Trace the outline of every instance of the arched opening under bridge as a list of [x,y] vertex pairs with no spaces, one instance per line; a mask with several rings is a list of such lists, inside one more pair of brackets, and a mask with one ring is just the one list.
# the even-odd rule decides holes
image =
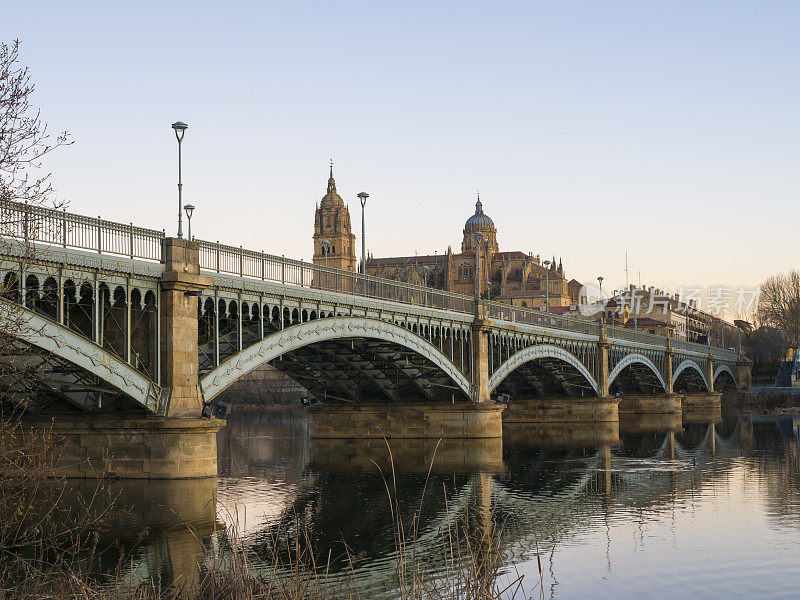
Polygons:
[[205,401],[211,400],[243,376],[262,365],[269,364],[295,381],[322,402],[352,404],[368,402],[387,403],[422,402],[464,402],[470,399],[470,381],[441,350],[419,335],[393,323],[361,317],[331,317],[300,323],[271,333],[261,340],[233,355],[202,377],[201,384]]

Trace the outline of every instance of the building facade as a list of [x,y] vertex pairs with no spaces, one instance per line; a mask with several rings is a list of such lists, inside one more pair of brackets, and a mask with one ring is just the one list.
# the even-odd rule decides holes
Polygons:
[[[483,210],[482,203],[478,195],[474,213],[464,223],[460,252],[455,254],[450,246],[441,254],[376,258],[371,255],[367,257],[366,272],[370,275],[467,295],[475,295],[523,307],[543,310],[547,296],[549,312],[575,318],[599,321],[602,312],[604,323],[696,342],[728,345],[739,336],[736,328],[718,317],[698,309],[694,301],[686,302],[676,295],[671,295],[655,288],[635,287],[615,291],[602,310],[586,312],[578,309],[587,299],[581,298],[582,284],[575,279],[567,280],[561,259],[544,260],[538,255],[516,251],[500,251],[495,223]],[[354,272],[358,266],[349,210],[337,190],[331,167],[326,193],[316,207],[313,240],[314,246],[313,263]]]
[[352,231],[349,210],[341,197],[337,192],[331,166],[326,193],[317,206],[315,212],[313,241],[314,245],[313,263],[343,270],[356,271],[355,237]]
[[[454,253],[451,246],[442,254],[380,258],[367,257],[366,270],[368,274],[467,295],[479,294],[494,300],[531,308],[543,308],[547,285],[549,287],[549,307],[568,306],[577,302],[581,284],[575,280],[569,281],[565,278],[563,264],[555,259],[542,261],[541,257],[519,251],[501,251],[497,238],[497,230],[492,219],[484,212],[482,202],[478,196],[474,214],[467,219],[462,231],[461,253]],[[479,252],[481,261],[476,260]]]

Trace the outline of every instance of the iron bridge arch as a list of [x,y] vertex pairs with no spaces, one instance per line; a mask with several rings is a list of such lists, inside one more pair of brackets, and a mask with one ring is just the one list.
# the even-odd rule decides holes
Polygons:
[[656,378],[665,393],[667,390],[667,385],[662,374],[654,363],[649,358],[639,353],[633,352],[624,356],[615,366],[613,370],[609,373],[608,382],[610,387],[615,382],[620,375],[624,372],[626,368],[634,368],[640,366],[644,366],[649,370],[647,374]]
[[694,360],[688,359],[684,359],[673,372],[673,389],[679,377],[687,369],[695,371],[705,386],[706,390],[710,388],[706,377],[699,365]]
[[728,365],[722,364],[717,366],[714,372],[713,379],[714,377],[714,389],[717,390],[717,381],[720,376],[724,373],[730,376],[735,390],[740,388],[739,387],[737,379],[733,372]]
[[363,317],[338,316],[312,320],[294,325],[273,333],[242,350],[209,371],[200,381],[204,401],[210,401],[241,377],[260,366],[269,363],[295,380],[317,396],[353,402],[365,399],[364,388],[380,400],[402,401],[409,390],[431,401],[458,396],[468,400],[471,393],[471,382],[448,357],[435,346],[413,331],[391,322]]
[[493,372],[488,383],[489,392],[493,392],[503,383],[506,378],[518,369],[537,360],[548,359],[555,359],[572,367],[589,385],[592,391],[597,394],[599,388],[595,378],[577,357],[565,349],[551,344],[540,344],[529,346],[513,354]]

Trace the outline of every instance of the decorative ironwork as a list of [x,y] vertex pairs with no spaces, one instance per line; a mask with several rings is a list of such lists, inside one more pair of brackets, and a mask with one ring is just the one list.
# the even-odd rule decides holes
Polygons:
[[104,220],[41,207],[35,207],[8,200],[0,202],[0,217],[5,227],[4,235],[28,242],[36,242],[70,248],[94,251],[101,254],[108,254],[148,260],[161,261],[164,232]]
[[211,242],[200,241],[200,267],[205,270],[288,285],[328,291],[344,294],[385,300],[468,314],[474,313],[474,298],[468,296],[358,273],[331,268],[306,262]]

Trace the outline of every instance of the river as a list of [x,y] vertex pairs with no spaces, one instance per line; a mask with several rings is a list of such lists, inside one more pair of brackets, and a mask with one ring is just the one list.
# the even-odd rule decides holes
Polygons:
[[[224,531],[236,528],[239,540],[251,555],[254,569],[267,568],[270,545],[286,531],[308,533],[314,552],[332,579],[356,576],[363,598],[383,595],[394,586],[396,561],[392,509],[408,527],[418,517],[416,556],[434,575],[441,572],[447,529],[465,520],[477,529],[491,524],[506,564],[499,576],[511,581],[521,575],[528,596],[552,598],[797,598],[800,587],[800,416],[641,418],[603,426],[506,427],[504,440],[436,441],[350,441],[308,440],[300,408],[234,412],[219,435],[219,477],[215,480],[157,481],[118,481],[111,484],[119,506],[131,507],[123,518],[114,519],[104,538],[120,543],[104,557],[103,568],[112,569],[121,547],[127,553],[124,566],[128,583],[150,579],[166,585],[196,578],[197,562],[224,561]],[[75,481],[69,485],[85,493],[95,484]],[[397,494],[391,509],[388,494]]]

